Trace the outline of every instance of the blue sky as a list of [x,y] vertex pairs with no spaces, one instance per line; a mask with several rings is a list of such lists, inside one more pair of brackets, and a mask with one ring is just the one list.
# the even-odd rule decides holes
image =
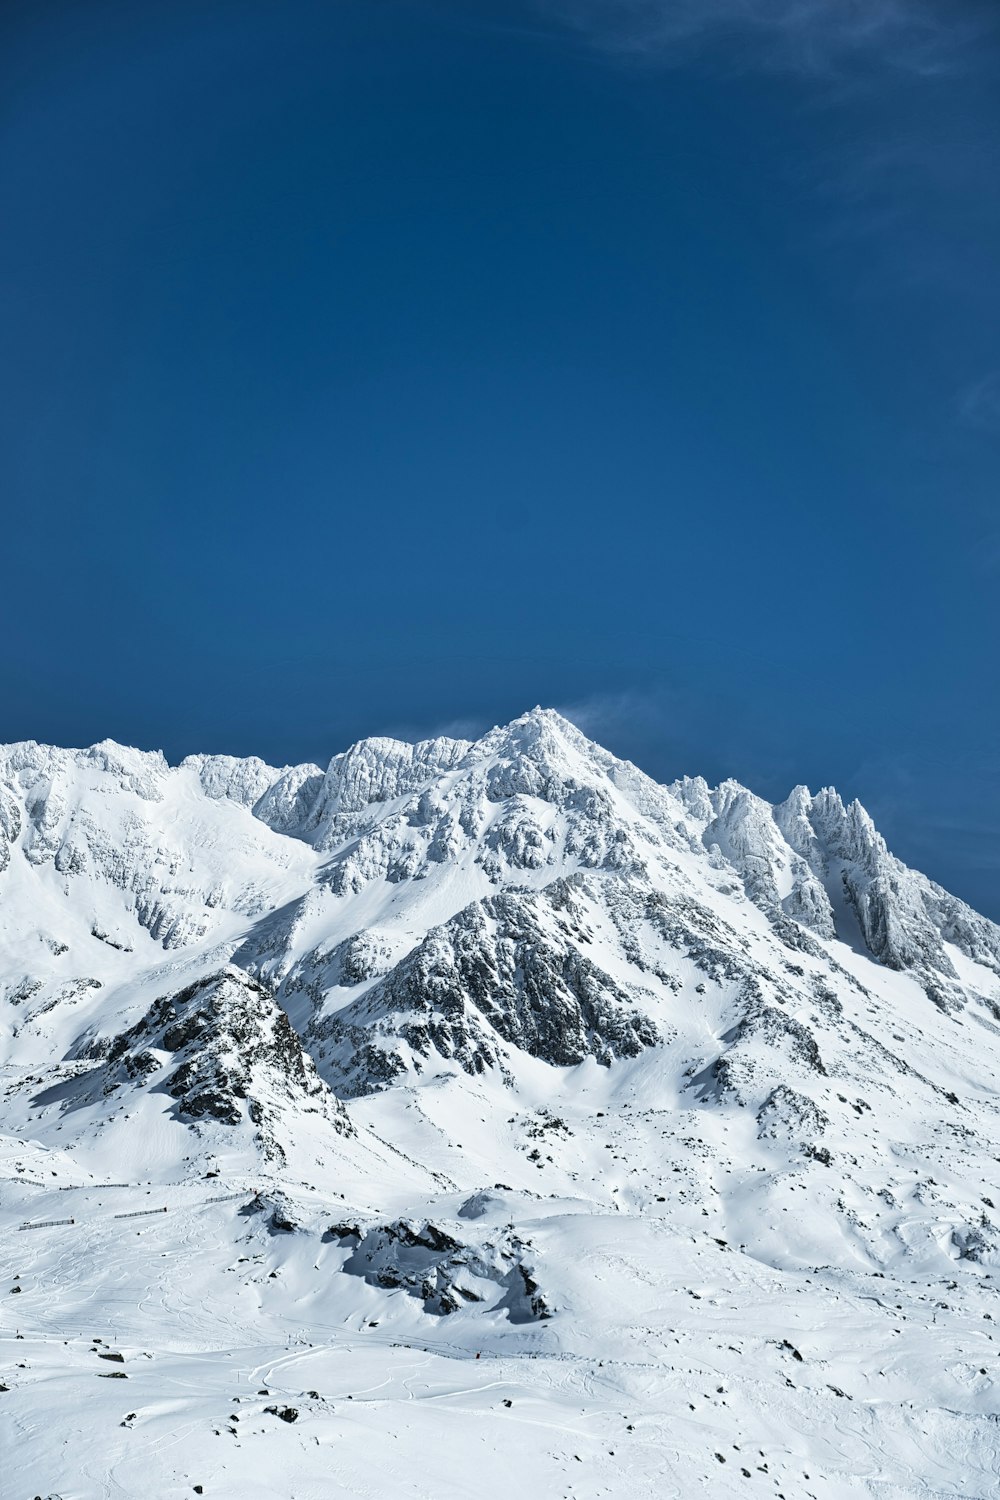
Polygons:
[[5,546],[0,736],[85,744],[108,735],[179,756],[197,748],[319,761],[364,733],[475,732],[541,701],[656,775],[733,775],[773,798],[800,780],[862,797],[899,854],[1000,918],[1000,702],[996,669],[1000,583],[1000,20],[991,6],[891,0],[303,0],[10,2],[0,12],[0,478]]

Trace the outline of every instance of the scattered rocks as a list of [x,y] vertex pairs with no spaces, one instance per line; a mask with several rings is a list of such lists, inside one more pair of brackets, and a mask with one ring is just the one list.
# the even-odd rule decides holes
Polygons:
[[369,1284],[387,1289],[401,1288],[422,1300],[426,1313],[449,1315],[470,1304],[482,1304],[494,1310],[505,1310],[512,1323],[548,1319],[553,1313],[528,1264],[531,1245],[509,1229],[483,1243],[466,1242],[434,1222],[402,1219],[365,1230],[342,1267],[346,1273],[362,1276]]
[[264,1409],[267,1414],[273,1414],[286,1423],[293,1423],[298,1420],[299,1413],[297,1409],[291,1406],[279,1407],[275,1405],[269,1406]]

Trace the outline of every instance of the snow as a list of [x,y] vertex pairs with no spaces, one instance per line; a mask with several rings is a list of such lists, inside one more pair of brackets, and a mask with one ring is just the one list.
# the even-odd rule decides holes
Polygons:
[[800,787],[776,809],[734,783],[661,786],[591,743],[557,715],[539,709],[475,742],[366,740],[321,768],[192,756],[181,766],[108,742],[83,752],[26,744],[0,749],[0,1237],[0,1425],[11,1496],[325,1496],[569,1496],[986,1497],[1000,1492],[1000,1214],[997,1043],[1000,1038],[1000,931],[892,856],[860,807]]

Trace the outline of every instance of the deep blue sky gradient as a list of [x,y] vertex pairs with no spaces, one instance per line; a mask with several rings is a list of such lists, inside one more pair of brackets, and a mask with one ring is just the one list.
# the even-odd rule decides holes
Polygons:
[[917,69],[877,43],[814,68],[777,55],[776,40],[723,31],[699,45],[623,54],[596,9],[416,0],[29,1],[0,11],[0,467],[4,549],[0,736],[84,744],[108,736],[180,756],[196,748],[321,761],[364,733],[475,732],[539,702],[563,709],[611,748],[658,776],[732,774],[772,798],[803,781],[862,797],[898,853],[1000,919],[1000,630],[1000,64],[993,30]]

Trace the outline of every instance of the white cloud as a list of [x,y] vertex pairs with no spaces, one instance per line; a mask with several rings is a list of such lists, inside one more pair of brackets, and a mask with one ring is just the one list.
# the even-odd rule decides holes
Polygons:
[[659,732],[673,726],[678,705],[675,696],[666,691],[651,693],[634,690],[625,690],[617,693],[598,693],[581,700],[556,705],[556,710],[590,737],[600,741],[602,735],[612,736],[637,730]]
[[946,7],[937,0],[541,0],[546,10],[583,30],[600,47],[640,59],[668,62],[710,47],[727,46],[728,62],[743,66],[814,73],[835,72],[847,65],[876,63],[911,72],[934,74],[953,68],[978,30],[974,7],[958,1]]

